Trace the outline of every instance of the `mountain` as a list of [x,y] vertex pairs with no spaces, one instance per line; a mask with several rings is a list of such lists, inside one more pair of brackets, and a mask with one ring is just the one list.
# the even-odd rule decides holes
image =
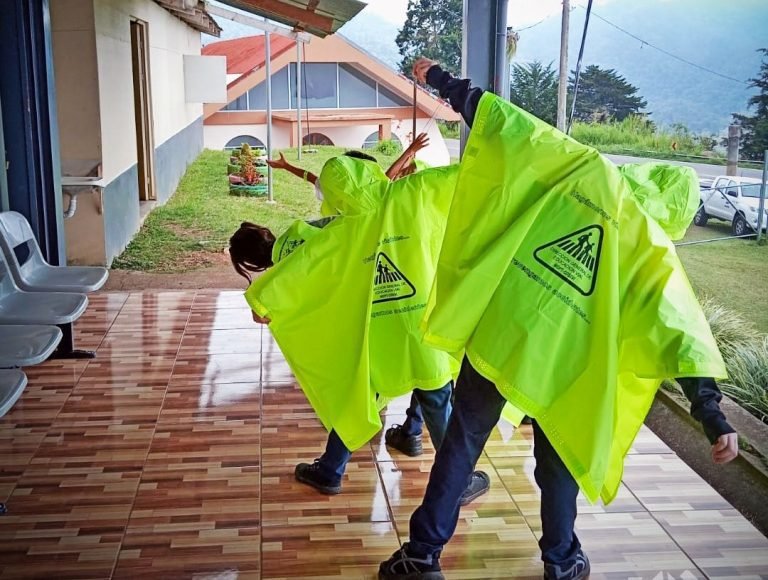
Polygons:
[[[768,2],[760,0],[615,0],[607,3],[595,2],[586,42],[582,67],[592,64],[614,69],[639,89],[639,93],[648,103],[647,110],[658,125],[682,123],[695,132],[721,134],[726,131],[733,112],[746,112],[748,99],[755,91],[744,82],[758,74],[761,59],[756,49],[768,46]],[[338,32],[397,70],[400,58],[395,40],[399,26],[364,10]],[[539,60],[557,65],[559,60],[560,18],[556,15],[527,29],[521,27],[517,53],[514,60],[519,63]],[[569,65],[575,69],[583,28],[585,8],[572,2],[569,39]],[[253,34],[253,29],[222,19],[217,19],[224,29],[222,39]],[[686,60],[736,80],[729,80],[683,62],[657,50],[653,46]],[[514,3],[510,1],[509,22],[514,26]],[[619,30],[599,17],[625,30]]]
[[[647,109],[656,123],[664,125],[683,123],[695,132],[722,133],[731,121],[731,112],[745,112],[748,98],[755,92],[745,84],[726,79],[671,57],[628,35],[598,17],[602,17],[648,43],[684,59],[732,78],[744,81],[757,75],[761,61],[757,48],[768,47],[768,3],[761,0],[738,0],[730,2],[710,0],[622,0],[601,6],[597,2],[590,20],[582,67],[592,64],[614,69],[639,89],[639,93],[648,101]],[[515,62],[536,60],[557,64],[559,60],[560,18],[553,17],[527,30],[521,30]],[[576,66],[586,11],[580,5],[571,12],[569,38],[569,61],[571,70]]]

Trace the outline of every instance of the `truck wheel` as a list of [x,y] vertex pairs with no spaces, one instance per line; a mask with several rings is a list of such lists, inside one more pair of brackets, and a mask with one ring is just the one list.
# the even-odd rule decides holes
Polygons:
[[751,231],[743,214],[737,213],[734,218],[732,224],[732,231],[733,235],[737,236],[748,235]]
[[709,217],[706,213],[705,209],[703,204],[700,204],[698,209],[693,219],[694,225],[702,227],[706,226],[708,221]]

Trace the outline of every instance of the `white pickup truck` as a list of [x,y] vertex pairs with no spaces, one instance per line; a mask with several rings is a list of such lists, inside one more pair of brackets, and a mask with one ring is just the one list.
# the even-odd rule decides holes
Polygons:
[[[719,176],[713,182],[710,188],[702,188],[700,205],[692,223],[698,226],[705,226],[710,218],[720,219],[730,222],[733,235],[739,236],[748,235],[757,231],[757,226],[761,187],[761,179],[731,176]],[[766,224],[768,220],[768,209],[764,209],[765,214],[762,221],[762,229],[766,229]],[[768,201],[766,201],[765,207],[768,208]]]

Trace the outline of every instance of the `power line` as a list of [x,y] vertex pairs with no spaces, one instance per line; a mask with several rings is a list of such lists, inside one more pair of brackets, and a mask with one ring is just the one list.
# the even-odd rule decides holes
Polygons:
[[[636,40],[641,41],[641,47],[645,45],[679,61],[709,73],[734,82],[745,85],[750,84],[745,81],[726,75],[698,64],[676,55],[645,40],[619,26],[598,14],[592,10],[593,15],[607,24]],[[581,5],[576,5],[583,9],[585,8]]]

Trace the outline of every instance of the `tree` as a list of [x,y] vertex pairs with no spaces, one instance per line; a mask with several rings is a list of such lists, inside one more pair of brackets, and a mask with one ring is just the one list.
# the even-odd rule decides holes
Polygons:
[[750,79],[750,87],[759,89],[759,93],[751,97],[748,102],[748,108],[755,107],[755,114],[751,116],[739,114],[733,114],[734,119],[740,123],[742,128],[741,147],[741,156],[747,159],[762,160],[764,152],[768,147],[768,48],[763,48],[758,51],[764,54],[764,59],[761,64],[759,76],[754,78]]
[[409,0],[406,21],[395,39],[401,55],[400,70],[410,77],[412,64],[418,57],[423,56],[439,62],[443,68],[456,76],[460,75],[461,67],[462,23],[463,0]]
[[554,125],[556,121],[557,107],[557,74],[551,63],[545,66],[541,61],[534,61],[525,65],[513,64],[510,92],[510,100],[515,104],[550,124]]
[[[642,97],[636,95],[639,89],[629,83],[613,69],[602,69],[596,65],[590,65],[581,73],[574,117],[577,121],[591,121],[595,120],[606,121],[610,119],[622,120],[631,114],[640,114],[642,109],[646,107],[647,103]],[[569,111],[572,103],[575,85],[575,71],[572,71],[569,81]]]

